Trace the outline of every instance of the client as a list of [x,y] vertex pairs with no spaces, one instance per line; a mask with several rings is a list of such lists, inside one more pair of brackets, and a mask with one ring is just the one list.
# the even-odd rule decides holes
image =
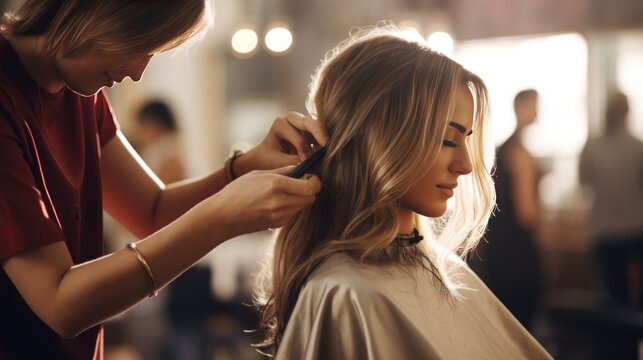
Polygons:
[[314,170],[324,185],[315,202],[293,217],[277,235],[270,264],[259,277],[255,297],[265,337],[259,346],[267,353],[282,359],[552,359],[549,355],[466,265],[462,258],[471,250],[482,235],[495,202],[495,195],[490,173],[493,157],[487,113],[487,91],[481,79],[444,55],[431,50],[422,40],[409,40],[391,24],[360,31],[330,52],[313,77],[307,106],[310,113],[326,126],[330,135],[326,156]]

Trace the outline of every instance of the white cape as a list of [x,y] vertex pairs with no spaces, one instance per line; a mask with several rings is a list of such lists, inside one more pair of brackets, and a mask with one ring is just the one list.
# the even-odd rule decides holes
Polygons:
[[275,359],[331,359],[335,360],[348,359],[396,360],[409,359],[483,359],[499,360],[506,359],[553,359],[500,302],[474,273],[462,261],[462,279],[473,291],[463,291],[467,299],[448,301],[434,277],[428,271],[420,269],[404,270],[399,268],[358,264],[346,255],[338,254],[325,261],[311,276],[301,292],[286,329]]

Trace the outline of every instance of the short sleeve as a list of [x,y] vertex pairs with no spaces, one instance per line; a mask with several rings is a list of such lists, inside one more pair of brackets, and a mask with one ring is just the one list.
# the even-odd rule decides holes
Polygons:
[[6,117],[6,112],[0,111],[0,247],[0,262],[3,262],[20,251],[64,240],[64,236],[53,214],[49,213],[42,196],[36,185],[34,176],[10,119]]
[[96,94],[96,104],[95,108],[97,113],[98,124],[97,122],[98,130],[98,134],[101,147],[105,145],[115,137],[116,131],[120,128],[113,110],[107,96],[103,90]]

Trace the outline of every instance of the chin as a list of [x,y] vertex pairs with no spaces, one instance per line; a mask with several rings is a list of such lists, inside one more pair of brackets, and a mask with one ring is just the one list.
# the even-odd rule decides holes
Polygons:
[[97,94],[102,88],[102,87],[98,88],[94,87],[87,87],[87,88],[72,86],[68,85],[67,87],[73,92],[81,96],[86,97],[91,97]]
[[447,210],[447,206],[445,201],[444,203],[436,204],[432,204],[415,212],[426,217],[434,218],[438,218],[443,216],[446,212]]
[[64,76],[67,75],[63,73],[62,79],[65,83],[67,88],[74,93],[84,97],[89,97],[93,96],[102,89],[102,86],[98,86],[99,82],[95,79],[87,78],[80,78],[73,76]]

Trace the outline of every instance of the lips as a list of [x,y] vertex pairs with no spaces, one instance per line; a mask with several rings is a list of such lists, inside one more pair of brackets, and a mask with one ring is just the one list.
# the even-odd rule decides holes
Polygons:
[[108,77],[112,83],[121,83],[124,79],[124,77],[119,80],[114,79],[106,70],[105,73]]
[[106,85],[106,86],[111,87],[113,86],[115,82],[107,72],[104,72],[108,78],[109,80]]
[[446,185],[438,185],[436,186],[440,191],[441,192],[448,197],[452,197],[454,194],[454,190],[457,186],[457,184],[448,184]]

